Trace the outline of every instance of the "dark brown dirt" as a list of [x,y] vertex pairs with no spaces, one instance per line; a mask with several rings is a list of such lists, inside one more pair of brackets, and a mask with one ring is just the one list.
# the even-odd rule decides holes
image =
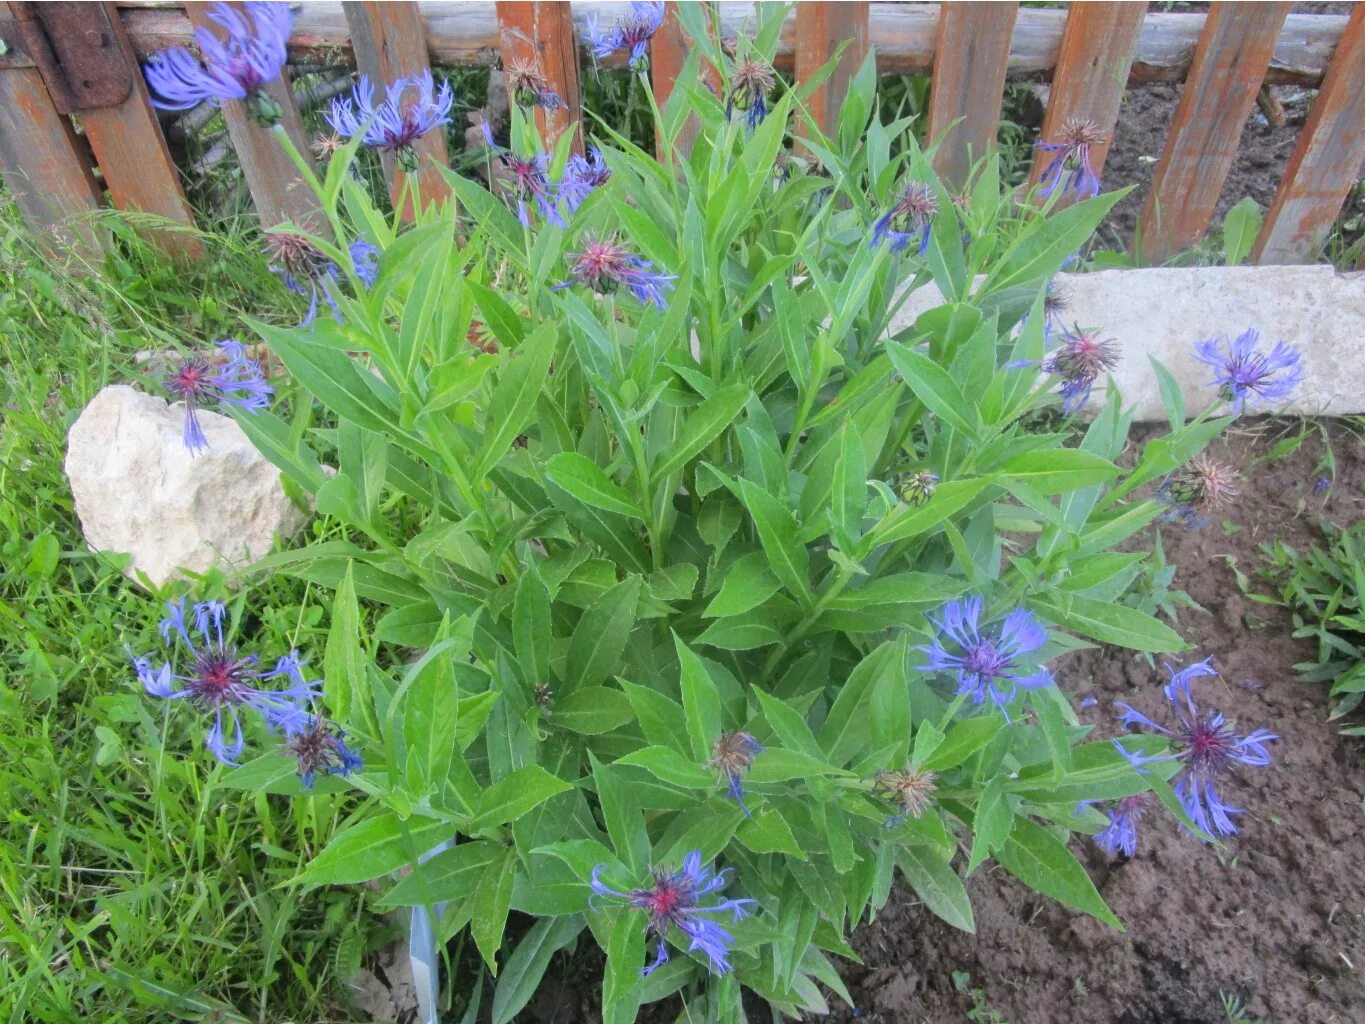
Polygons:
[[[1221,523],[1191,533],[1166,526],[1161,535],[1181,587],[1208,612],[1183,611],[1178,628],[1224,675],[1202,691],[1246,730],[1265,725],[1280,734],[1272,769],[1249,769],[1228,788],[1232,802],[1246,809],[1239,834],[1217,849],[1180,834],[1161,812],[1148,812],[1134,860],[1112,860],[1079,836],[1074,842],[1105,899],[1128,928],[1121,934],[1032,894],[999,870],[983,869],[968,881],[978,921],[975,937],[951,930],[900,889],[878,919],[854,934],[853,943],[865,962],[843,972],[858,1009],[839,1009],[833,1021],[962,1022],[974,1008],[987,1004],[999,1017],[980,1011],[970,1020],[1019,1024],[1227,1024],[1221,994],[1241,999],[1252,1017],[1276,1024],[1342,1024],[1365,1019],[1365,743],[1340,736],[1329,721],[1325,687],[1298,682],[1292,664],[1313,657],[1309,644],[1292,640],[1288,616],[1280,608],[1249,602],[1239,591],[1232,564],[1252,575],[1258,563],[1257,544],[1279,538],[1302,550],[1319,538],[1318,514],[1341,526],[1365,516],[1365,444],[1342,428],[1331,429],[1338,477],[1326,500],[1312,493],[1322,447],[1313,439],[1286,460],[1266,462],[1270,445],[1290,424],[1266,421],[1215,446],[1215,457],[1243,468],[1243,496]],[[1103,734],[1117,735],[1110,703],[1118,698],[1152,714],[1160,710],[1163,673],[1126,651],[1084,651],[1055,666],[1060,683],[1073,695],[1094,694],[1099,703],[1083,713]],[[954,984],[953,972],[968,972],[985,999],[981,1004]]]

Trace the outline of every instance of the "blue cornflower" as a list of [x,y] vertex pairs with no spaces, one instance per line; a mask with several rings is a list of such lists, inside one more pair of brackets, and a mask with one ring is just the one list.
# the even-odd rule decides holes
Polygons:
[[598,147],[589,147],[587,156],[572,154],[568,159],[563,177],[558,187],[558,194],[569,216],[575,213],[591,193],[609,180],[612,172]]
[[[1120,356],[1116,342],[1110,339],[1100,339],[1098,331],[1081,329],[1077,324],[1072,329],[1061,333],[1059,346],[1042,363],[1043,372],[1061,377],[1057,393],[1062,400],[1062,410],[1065,415],[1071,415],[1086,404],[1100,375],[1110,370],[1118,363]],[[1024,364],[1014,362],[1011,367]]]
[[1192,683],[1195,678],[1217,675],[1208,660],[1190,665],[1179,671],[1166,666],[1172,676],[1163,690],[1175,713],[1176,723],[1173,729],[1162,726],[1125,703],[1116,702],[1115,707],[1121,711],[1120,720],[1125,726],[1138,726],[1156,731],[1169,738],[1172,748],[1167,754],[1150,755],[1128,750],[1119,739],[1114,741],[1117,748],[1138,771],[1145,771],[1147,764],[1164,761],[1179,761],[1182,766],[1173,784],[1174,792],[1193,821],[1207,833],[1229,835],[1238,831],[1229,816],[1245,812],[1223,802],[1216,788],[1220,777],[1235,765],[1266,766],[1272,762],[1266,745],[1280,737],[1266,729],[1258,729],[1244,736],[1237,735],[1221,712],[1203,712],[1195,702],[1192,693]]
[[[665,292],[672,289],[674,276],[652,271],[652,264],[631,252],[612,235],[601,239],[585,238],[583,250],[572,257],[570,269],[573,279],[600,294],[614,293],[623,285],[641,302],[662,308],[666,305]],[[568,287],[573,281],[560,283],[557,288]]]
[[918,236],[919,243],[918,252],[923,255],[929,244],[933,219],[939,208],[937,195],[929,184],[912,180],[902,186],[895,202],[887,212],[875,222],[870,245],[874,247],[886,239],[890,240],[891,251],[903,251]]
[[216,104],[226,100],[246,100],[256,120],[265,126],[278,122],[282,112],[278,104],[262,89],[264,85],[278,78],[287,58],[286,45],[292,22],[288,3],[249,2],[244,5],[250,20],[225,3],[215,3],[207,16],[227,30],[224,41],[203,27],[193,33],[203,56],[202,62],[184,47],[172,47],[152,55],[144,71],[153,105],[166,110],[186,110],[206,101]]
[[1111,856],[1121,853],[1128,858],[1135,856],[1138,840],[1138,824],[1146,807],[1149,794],[1143,793],[1121,798],[1104,811],[1109,820],[1109,825],[1093,837],[1098,846]]
[[546,153],[537,153],[530,157],[521,157],[495,143],[490,124],[485,120],[481,124],[486,145],[497,157],[502,166],[505,189],[517,199],[517,218],[524,227],[530,225],[528,199],[532,200],[549,223],[556,227],[564,228],[567,224],[559,210],[560,194],[548,179],[549,157]]
[[1055,142],[1036,142],[1036,148],[1057,154],[1042,178],[1041,196],[1047,197],[1060,187],[1074,191],[1079,199],[1094,196],[1100,192],[1100,183],[1090,161],[1090,146],[1103,144],[1109,137],[1092,121],[1071,117],[1063,125],[1060,139]]
[[416,171],[419,161],[413,146],[419,139],[449,123],[453,97],[449,81],[443,81],[437,87],[429,68],[420,75],[401,77],[388,85],[383,103],[376,107],[373,86],[365,75],[361,75],[351,96],[334,98],[328,116],[329,123],[338,134],[350,139],[361,133],[365,143],[376,150],[394,153],[407,172]]
[[1222,349],[1226,339],[1222,337],[1205,340],[1196,344],[1196,358],[1217,370],[1211,384],[1218,387],[1221,399],[1231,403],[1233,414],[1239,414],[1248,401],[1274,401],[1286,398],[1301,381],[1303,373],[1300,354],[1284,341],[1278,341],[1268,355],[1257,350],[1259,332],[1249,328],[1228,345],[1226,355]]
[[185,407],[184,444],[193,455],[208,449],[209,445],[197,417],[197,410],[211,400],[233,404],[253,413],[267,408],[274,389],[267,383],[259,364],[246,356],[244,347],[233,339],[223,339],[217,346],[227,358],[223,361],[211,360],[199,355],[190,355],[165,379],[164,386],[171,395],[183,402]]
[[364,767],[361,757],[346,745],[344,730],[320,715],[307,715],[307,723],[286,738],[287,753],[296,760],[298,777],[306,788],[313,788],[317,772],[329,775],[345,776]]
[[514,58],[506,63],[504,70],[508,91],[519,105],[526,107],[538,105],[549,112],[566,108],[566,103],[551,87],[548,79],[534,61],[518,58]]
[[750,733],[739,731],[723,732],[713,744],[713,756],[706,763],[705,767],[718,770],[723,780],[727,783],[730,795],[738,804],[746,817],[751,816],[743,798],[743,778],[759,753],[766,749]]
[[1033,689],[1048,685],[1052,680],[1049,671],[1041,668],[1031,672],[1020,671],[1019,660],[1042,647],[1047,642],[1047,633],[1024,608],[1011,611],[997,627],[983,630],[980,623],[984,602],[979,596],[962,601],[950,601],[943,608],[940,619],[929,618],[938,631],[931,645],[917,647],[929,659],[928,664],[917,666],[923,671],[945,671],[955,673],[958,681],[957,694],[970,696],[976,705],[988,698],[1002,709],[1015,697],[1016,688]]
[[649,65],[648,48],[649,41],[662,24],[665,16],[665,4],[661,2],[646,2],[635,0],[631,5],[628,14],[616,22],[612,29],[604,32],[599,29],[598,18],[595,13],[589,15],[585,27],[584,41],[596,59],[602,59],[623,48],[629,48],[629,65],[632,70],[640,71],[647,70]]
[[747,59],[734,68],[732,75],[726,110],[727,121],[737,109],[747,114],[747,125],[750,130],[757,128],[765,118],[768,110],[767,100],[775,85],[775,79],[771,69],[765,63],[752,59]]
[[1192,460],[1162,483],[1155,493],[1156,499],[1169,507],[1162,519],[1171,522],[1179,522],[1189,529],[1200,529],[1207,521],[1207,515],[1230,503],[1238,495],[1237,476],[1234,470],[1201,454]]
[[[276,231],[268,233],[264,251],[270,258],[270,268],[291,292],[310,299],[310,307],[298,326],[308,326],[315,320],[320,296],[327,303],[335,319],[341,322],[342,318],[332,287],[340,280],[340,268],[307,237],[293,232]],[[366,240],[358,239],[350,244],[349,251],[357,277],[366,288],[372,287],[378,272],[378,250]]]
[[[301,671],[305,664],[294,651],[278,660],[275,668],[267,673],[258,669],[258,655],[242,655],[224,637],[222,624],[226,611],[224,604],[214,601],[197,603],[192,607],[194,639],[186,622],[184,601],[167,602],[168,615],[158,626],[164,643],[169,646],[179,640],[189,653],[190,663],[184,674],[175,674],[170,660],[155,668],[149,656],[132,658],[139,681],[150,695],[166,699],[187,699],[202,711],[213,713],[213,723],[205,736],[205,746],[224,764],[234,765],[245,744],[238,709],[246,707],[259,713],[269,726],[291,737],[309,726],[311,717],[304,705],[318,697],[320,681],[306,681]],[[287,677],[290,685],[278,690],[260,689],[255,683],[279,677]],[[228,739],[224,718],[233,736]]]
[[610,897],[626,900],[631,907],[647,911],[649,915],[647,931],[658,938],[656,959],[641,971],[646,975],[670,960],[665,941],[670,925],[676,926],[689,940],[688,952],[703,952],[710,961],[711,970],[724,975],[730,968],[728,957],[734,938],[723,926],[700,915],[730,913],[734,922],[749,914],[748,907],[757,903],[751,899],[726,899],[710,906],[699,906],[702,898],[721,889],[729,882],[729,868],[714,874],[702,864],[700,852],[695,850],[686,855],[681,869],[670,874],[656,867],[652,872],[652,886],[623,892],[610,888],[600,880],[601,865],[593,870],[591,884],[594,896]]
[[1044,330],[1045,336],[1064,331],[1063,316],[1070,302],[1070,295],[1058,281],[1052,281],[1047,285],[1043,302]]

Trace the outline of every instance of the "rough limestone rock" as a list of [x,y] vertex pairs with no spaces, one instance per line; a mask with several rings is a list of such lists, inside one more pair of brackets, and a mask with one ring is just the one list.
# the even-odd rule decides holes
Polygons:
[[183,407],[119,384],[101,390],[82,412],[70,431],[65,468],[85,538],[93,550],[131,553],[133,560],[127,572],[135,580],[141,572],[157,587],[184,570],[199,573],[220,562],[239,567],[270,553],[275,535],[289,536],[301,526],[306,516],[284,495],[278,470],[256,451],[241,428],[229,417],[202,410],[198,417],[211,448],[192,457],[183,444]]
[[[1138,420],[1165,420],[1165,411],[1148,355],[1163,363],[1183,386],[1189,415],[1199,413],[1215,396],[1209,384],[1214,370],[1194,359],[1194,342],[1222,334],[1231,339],[1251,326],[1259,330],[1263,347],[1281,339],[1297,347],[1303,355],[1304,379],[1288,402],[1279,406],[1248,405],[1249,414],[1274,411],[1312,415],[1365,413],[1365,361],[1359,357],[1365,333],[1365,273],[1339,274],[1330,265],[1300,266],[1223,267],[1117,270],[1056,276],[1068,300],[1064,320],[1098,330],[1119,342],[1123,358],[1113,374],[1127,405],[1135,406]],[[892,333],[908,327],[923,312],[943,302],[932,283],[915,292],[891,323]]]

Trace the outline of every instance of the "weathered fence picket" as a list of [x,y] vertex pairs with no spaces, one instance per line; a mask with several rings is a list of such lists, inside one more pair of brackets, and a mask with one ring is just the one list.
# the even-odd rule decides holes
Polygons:
[[[850,82],[870,51],[880,72],[932,74],[927,133],[943,138],[934,165],[951,188],[962,187],[973,164],[996,143],[1005,75],[1050,73],[1053,80],[1041,138],[1055,140],[1069,119],[1087,120],[1111,136],[1125,87],[1141,81],[1186,81],[1141,216],[1143,255],[1156,263],[1197,242],[1207,228],[1261,82],[1322,85],[1252,255],[1260,262],[1316,259],[1365,157],[1365,3],[1348,16],[1288,14],[1288,4],[1215,2],[1208,13],[1149,12],[1140,3],[1080,2],[1065,10],[1022,7],[1014,2],[921,4],[804,1],[788,12],[773,63],[804,83],[840,51],[834,71],[806,101],[822,131],[834,131]],[[61,81],[63,51],[84,45],[73,38],[53,41],[57,56],[37,61],[22,45],[19,17],[45,19],[57,5],[0,2],[0,130],[0,169],[23,214],[51,250],[73,245],[96,258],[103,240],[93,217],[104,189],[119,209],[142,210],[188,226],[193,221],[135,61],[169,45],[192,45],[196,25],[218,33],[204,1],[89,4],[109,12],[113,30],[101,57],[132,69],[127,96],[82,108]],[[608,24],[624,13],[625,4],[550,0],[521,3],[318,2],[295,6],[290,59],[315,65],[358,65],[377,85],[442,65],[532,62],[567,103],[563,110],[536,113],[547,138],[572,129],[582,147],[579,66],[588,59],[579,42],[588,17]],[[273,134],[281,132],[307,157],[309,144],[286,75],[267,90],[284,111],[280,127],[255,125],[242,103],[224,103],[224,115],[246,182],[265,228],[289,220],[323,232],[314,197]],[[663,107],[691,47],[670,1],[665,23],[652,41],[650,78],[655,100]],[[424,200],[447,194],[439,168],[449,159],[442,138],[432,133],[420,142],[419,191]],[[751,3],[719,2],[710,6],[720,39],[752,30],[756,13]],[[170,229],[154,236],[166,249],[192,257],[201,247],[194,233]],[[698,127],[691,116],[676,141],[685,155]],[[1035,186],[1053,157],[1041,152],[1029,172]],[[404,176],[386,161],[390,189],[397,200]],[[1102,168],[1109,141],[1090,146],[1091,165]],[[621,50],[599,61],[603,67],[622,67],[626,55]],[[709,87],[724,89],[719,69],[709,67]]]

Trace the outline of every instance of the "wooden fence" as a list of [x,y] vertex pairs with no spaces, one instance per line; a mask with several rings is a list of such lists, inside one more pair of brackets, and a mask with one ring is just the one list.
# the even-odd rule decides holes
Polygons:
[[[936,168],[949,183],[959,183],[973,159],[994,144],[1006,75],[1038,73],[1053,79],[1042,137],[1051,139],[1066,119],[1079,116],[1112,133],[1127,84],[1154,81],[1185,82],[1141,215],[1143,255],[1156,263],[1193,244],[1204,234],[1235,155],[1241,132],[1264,82],[1321,86],[1252,253],[1258,263],[1300,263],[1315,259],[1365,159],[1365,2],[1346,16],[1290,14],[1288,3],[1214,2],[1207,15],[1148,13],[1143,3],[1084,2],[1063,10],[1021,8],[1015,3],[907,4],[805,1],[788,17],[775,63],[805,81],[849,39],[835,74],[812,96],[812,111],[823,128],[833,124],[851,76],[872,47],[881,72],[932,74],[928,131],[948,131]],[[54,251],[72,246],[97,254],[100,242],[91,213],[107,198],[118,209],[147,211],[186,225],[193,219],[137,63],[164,46],[190,43],[193,27],[204,24],[209,4],[0,2],[0,172],[30,224]],[[296,8],[289,56],[311,64],[353,64],[379,81],[437,65],[486,64],[491,53],[535,59],[568,106],[547,127],[564,130],[580,118],[578,31],[593,12],[607,25],[626,10],[624,2],[424,2],[311,2]],[[314,199],[267,130],[252,123],[239,103],[223,105],[229,133],[263,224],[307,219]],[[653,90],[662,104],[690,45],[672,10],[651,44]],[[308,142],[286,77],[271,90],[284,111],[283,125],[302,150]],[[723,36],[743,31],[754,20],[752,3],[715,3]],[[193,233],[163,232],[157,242],[191,259],[201,250]],[[424,159],[422,195],[439,194],[444,181]],[[429,137],[421,156],[445,162],[444,141]],[[1051,155],[1043,154],[1029,179],[1035,183]],[[1099,170],[1109,147],[1091,150]]]

